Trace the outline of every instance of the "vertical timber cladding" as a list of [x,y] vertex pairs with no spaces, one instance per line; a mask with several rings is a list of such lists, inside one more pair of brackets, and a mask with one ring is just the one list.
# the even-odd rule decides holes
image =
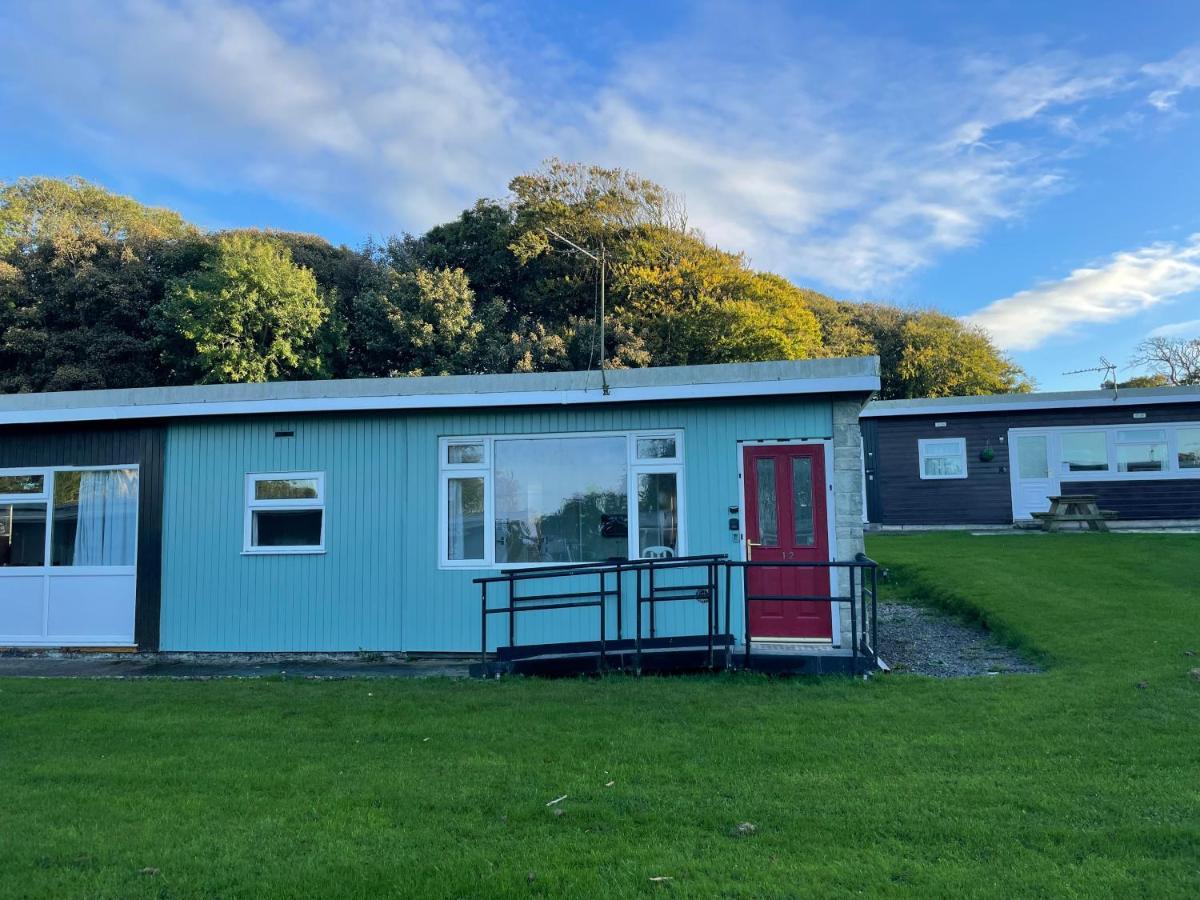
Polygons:
[[159,642],[161,589],[163,457],[166,430],[161,426],[118,426],[99,423],[64,426],[0,426],[0,468],[72,466],[101,466],[136,464],[140,467],[136,578],[135,641],[140,650],[157,650]]

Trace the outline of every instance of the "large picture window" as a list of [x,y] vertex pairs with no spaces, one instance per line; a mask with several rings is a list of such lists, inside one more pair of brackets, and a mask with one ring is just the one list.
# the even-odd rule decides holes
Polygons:
[[0,473],[0,568],[36,568],[48,566],[63,568],[132,568],[136,563],[139,474],[137,468],[64,469]]
[[440,441],[440,563],[445,566],[513,566],[594,562],[641,557],[664,558],[682,555],[682,436],[677,432],[658,433],[613,433],[447,438]]

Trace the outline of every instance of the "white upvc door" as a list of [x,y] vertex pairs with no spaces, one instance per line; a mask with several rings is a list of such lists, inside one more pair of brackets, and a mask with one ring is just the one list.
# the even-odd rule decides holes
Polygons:
[[[9,493],[0,496],[0,625],[0,646],[134,646],[135,638],[138,465],[0,470],[0,485],[8,485]],[[12,481],[25,478],[34,487],[21,490]],[[55,495],[57,480],[67,481]]]
[[1050,466],[1050,447],[1051,435],[1047,432],[1037,432],[1009,430],[1011,495],[1014,521],[1031,520],[1034,512],[1046,512],[1049,508],[1049,496],[1059,493],[1059,483]]

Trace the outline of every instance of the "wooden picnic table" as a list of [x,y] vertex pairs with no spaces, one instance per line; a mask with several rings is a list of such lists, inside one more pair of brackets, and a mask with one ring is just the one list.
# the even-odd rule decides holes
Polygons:
[[1077,523],[1093,531],[1108,532],[1107,520],[1116,518],[1117,512],[1109,510],[1101,510],[1098,505],[1098,495],[1079,495],[1066,495],[1050,496],[1050,509],[1043,513],[1033,513],[1034,517],[1040,521],[1044,530],[1051,532],[1060,531],[1065,523]]

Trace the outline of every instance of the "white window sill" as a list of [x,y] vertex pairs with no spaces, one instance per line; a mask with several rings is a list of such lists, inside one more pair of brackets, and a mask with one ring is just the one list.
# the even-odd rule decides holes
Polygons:
[[262,548],[244,549],[241,554],[243,556],[284,556],[307,555],[324,555],[327,551],[323,548],[288,548],[284,547],[282,548]]

